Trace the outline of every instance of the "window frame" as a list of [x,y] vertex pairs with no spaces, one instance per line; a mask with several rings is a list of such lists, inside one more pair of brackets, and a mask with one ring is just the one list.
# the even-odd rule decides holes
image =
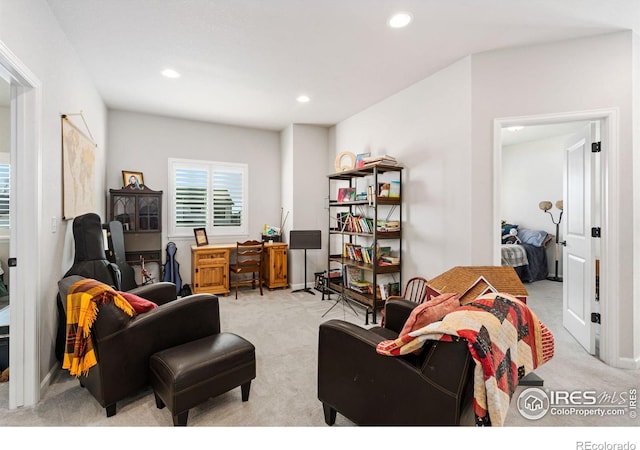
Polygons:
[[[169,189],[168,202],[168,238],[189,237],[194,238],[193,228],[205,228],[209,237],[224,236],[240,236],[248,234],[248,164],[240,163],[225,162],[176,158],[168,158],[168,185]],[[208,171],[206,217],[204,225],[195,225],[191,227],[181,227],[177,226],[176,208],[177,204],[176,179],[176,170],[181,169],[187,169],[202,170],[204,167]],[[228,171],[236,171],[242,174],[242,208],[240,214],[240,226],[222,226],[213,224],[213,190],[212,186],[214,173],[221,170]]]

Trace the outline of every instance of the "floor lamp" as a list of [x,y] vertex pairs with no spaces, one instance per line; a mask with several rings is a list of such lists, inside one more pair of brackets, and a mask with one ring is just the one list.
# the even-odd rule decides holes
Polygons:
[[547,277],[547,279],[552,281],[563,282],[562,277],[558,276],[559,257],[560,251],[560,245],[564,245],[564,242],[560,244],[559,237],[559,226],[562,218],[563,212],[563,200],[556,201],[556,208],[560,210],[560,213],[556,222],[553,215],[550,211],[552,207],[552,203],[549,201],[543,201],[539,203],[539,208],[550,215],[552,222],[556,227],[555,246],[555,272],[554,276]]

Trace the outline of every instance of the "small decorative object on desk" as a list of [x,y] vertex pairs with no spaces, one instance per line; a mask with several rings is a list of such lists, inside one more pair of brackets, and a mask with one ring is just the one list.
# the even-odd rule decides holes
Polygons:
[[271,226],[264,224],[262,235],[263,242],[282,242],[281,235],[281,230],[279,227]]
[[126,188],[139,190],[144,189],[144,184],[143,173],[141,172],[128,171],[122,170],[123,182],[123,186]]

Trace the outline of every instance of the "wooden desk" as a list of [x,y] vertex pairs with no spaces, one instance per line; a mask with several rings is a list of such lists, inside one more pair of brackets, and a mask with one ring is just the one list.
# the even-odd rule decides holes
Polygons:
[[[191,245],[192,262],[192,293],[207,293],[228,295],[230,291],[229,274],[229,267],[231,256],[235,251],[237,243],[226,243],[222,244],[211,244],[203,246]],[[264,243],[265,250],[263,262],[263,277],[264,283],[269,290],[288,287],[287,266],[287,257],[288,245],[284,243]]]

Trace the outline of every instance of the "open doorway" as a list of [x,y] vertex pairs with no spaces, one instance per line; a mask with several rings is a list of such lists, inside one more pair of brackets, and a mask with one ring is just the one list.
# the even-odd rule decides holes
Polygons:
[[[596,177],[598,189],[596,203],[598,208],[607,209],[607,214],[603,219],[603,231],[607,224],[612,225],[617,221],[618,213],[608,200],[612,193],[607,181],[615,177],[615,166],[609,163],[617,157],[617,112],[613,110],[599,110],[584,112],[498,119],[494,120],[494,221],[500,224],[504,219],[503,205],[519,195],[517,189],[512,188],[507,191],[510,182],[504,172],[512,166],[511,155],[505,155],[503,149],[516,142],[515,134],[520,133],[541,133],[545,132],[560,135],[559,142],[563,145],[564,137],[570,136],[576,127],[595,122],[600,123],[602,146],[606,150],[601,159],[600,174]],[[551,202],[545,208],[554,207],[566,194],[566,182],[568,178],[564,172],[567,166],[560,151],[552,157],[543,157],[545,149],[549,146],[553,136],[549,136],[543,146],[537,145],[538,151],[529,149],[529,161],[519,163],[529,175],[533,173],[534,182],[529,182],[528,192],[533,192],[523,208],[527,210],[522,217],[518,216],[512,220],[524,220],[526,226],[556,234],[554,220],[538,205],[543,201]],[[609,365],[617,365],[613,350],[617,344],[617,335],[612,332],[616,319],[608,313],[602,315],[603,319],[600,325],[590,323],[591,314],[602,311],[614,312],[617,308],[615,276],[614,268],[608,266],[607,261],[616,262],[614,257],[616,237],[604,231],[598,242],[599,252],[597,256],[600,263],[600,302],[584,307],[585,326],[601,339],[597,349],[599,358]],[[501,265],[501,228],[497,226],[495,234],[494,262]],[[554,266],[556,246],[552,245],[547,252],[550,276],[556,275]],[[569,254],[560,247],[559,279],[563,275],[562,254]],[[564,241],[563,235],[566,231],[566,214],[563,225],[559,227],[560,243]],[[567,313],[567,294],[563,291],[563,307],[559,314]],[[518,131],[506,131],[509,127],[524,126]],[[561,210],[553,209],[557,221]],[[567,284],[564,279],[561,283],[565,289]]]
[[[41,83],[21,61],[0,40],[0,78],[9,85],[10,145],[10,164],[11,168],[9,213],[11,221],[9,236],[9,257],[4,277],[9,277],[10,308],[9,375],[9,408],[34,405],[40,398],[38,315],[37,300],[41,298],[39,283],[34,281],[33,274],[40,274],[40,237],[39,232],[41,163],[40,128]],[[18,270],[21,266],[30,270]],[[21,180],[20,185],[16,183],[17,178]]]
[[0,76],[0,383],[8,383],[10,314],[9,303],[10,298],[8,288],[9,282],[9,272],[7,263],[10,255],[10,214],[11,150],[11,123],[10,100],[10,84]]

